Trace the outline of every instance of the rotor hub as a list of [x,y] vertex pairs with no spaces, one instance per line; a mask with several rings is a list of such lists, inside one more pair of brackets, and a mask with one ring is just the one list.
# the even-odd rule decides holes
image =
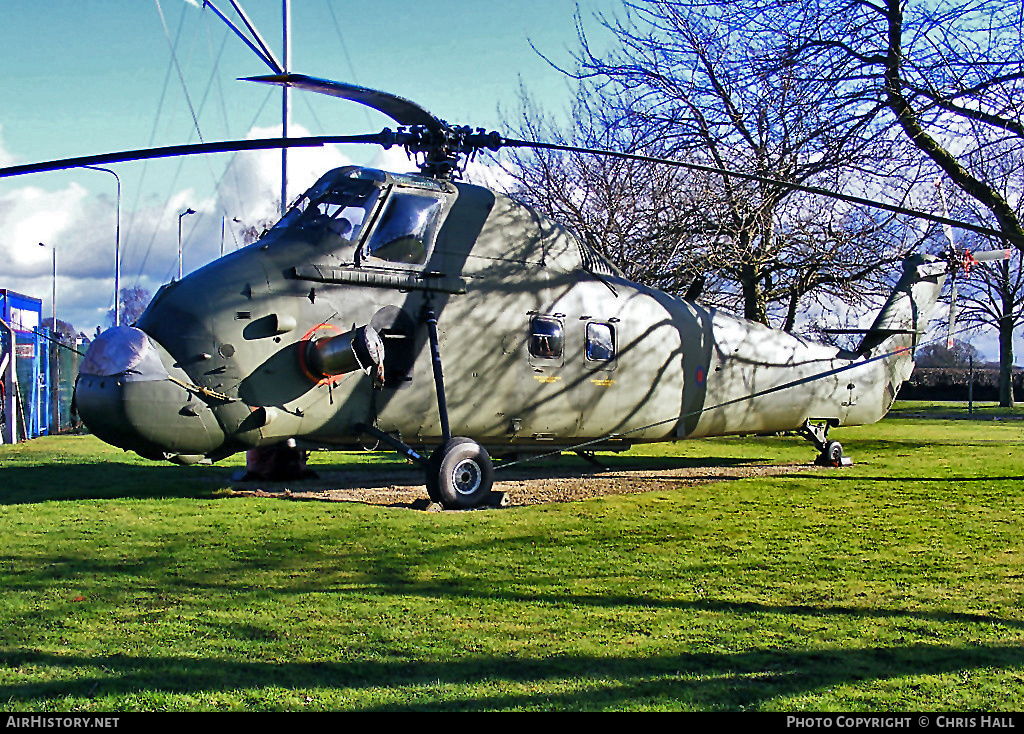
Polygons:
[[395,131],[385,128],[380,135],[381,145],[387,149],[394,145],[401,145],[412,160],[416,160],[421,172],[425,175],[443,179],[449,179],[462,174],[468,164],[480,149],[496,151],[502,147],[504,141],[501,135],[495,131],[488,132],[483,128],[474,129],[468,126],[451,126],[445,123],[441,126],[432,128],[422,125],[399,128]]

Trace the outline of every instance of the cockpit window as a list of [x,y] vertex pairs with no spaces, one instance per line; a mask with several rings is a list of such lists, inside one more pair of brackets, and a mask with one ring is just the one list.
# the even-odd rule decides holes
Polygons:
[[398,263],[421,264],[426,261],[427,253],[442,210],[443,200],[432,196],[400,191],[395,191],[388,200],[380,221],[363,250],[367,256]]
[[378,188],[369,181],[345,179],[341,185],[322,191],[315,186],[303,195],[275,227],[292,227],[324,234],[333,234],[350,241],[356,241],[378,195]]

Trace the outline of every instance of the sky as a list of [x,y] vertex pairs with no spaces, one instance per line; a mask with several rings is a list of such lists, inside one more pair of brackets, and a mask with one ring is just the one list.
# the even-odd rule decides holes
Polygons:
[[[237,79],[271,71],[201,0],[49,0],[1,0],[0,46],[5,70],[0,115],[0,166],[156,146],[279,135],[281,120],[280,89]],[[239,244],[241,228],[265,222],[277,212],[280,187],[280,152],[259,152],[108,165],[110,172],[78,169],[0,180],[0,287],[42,299],[44,319],[50,315],[54,253],[57,249],[57,317],[91,336],[97,326],[105,327],[114,299],[115,246],[120,203],[121,286],[155,289],[177,275],[178,227],[181,223],[183,269],[186,274]],[[576,16],[596,29],[593,11],[609,8],[613,1],[521,0],[504,3],[440,0],[427,3],[402,0],[357,3],[338,0],[291,0],[291,69],[295,72],[384,90],[415,101],[446,121],[502,131],[519,116],[523,89],[554,116],[566,115],[574,85],[548,61],[570,68],[577,43]],[[290,135],[373,133],[396,123],[371,109],[326,96],[293,90]],[[403,153],[370,146],[291,151],[289,200],[329,169],[352,162],[399,170],[412,170]],[[282,59],[282,0],[242,0],[240,4],[278,59]],[[241,27],[229,0],[214,0],[214,5]],[[197,214],[178,216],[191,207]]]
[[[0,0],[0,45],[4,68],[0,114],[0,166],[156,146],[279,135],[281,120],[279,88],[238,80],[271,71],[201,0]],[[280,191],[280,152],[268,151],[113,164],[103,171],[77,169],[0,180],[0,287],[42,299],[44,319],[52,311],[53,255],[57,254],[57,316],[87,335],[106,325],[114,302],[115,240],[120,220],[121,287],[142,286],[151,294],[177,275],[178,228],[181,224],[183,271],[187,274],[241,244],[242,228],[267,225],[277,214]],[[502,3],[461,0],[350,2],[346,0],[291,0],[291,71],[387,91],[414,101],[450,123],[506,131],[519,119],[524,90],[550,116],[567,121],[575,84],[552,65],[572,69],[579,19],[597,51],[606,38],[594,13],[613,12],[618,0],[517,0]],[[293,90],[290,135],[337,135],[373,132],[396,124],[378,112],[333,97]],[[402,152],[369,146],[336,146],[290,152],[290,200],[328,170],[352,162],[396,171],[413,170]],[[242,7],[277,57],[282,58],[282,0],[239,0]],[[984,334],[971,339],[988,359],[997,357],[994,335]],[[240,26],[229,0],[213,0],[216,6]]]

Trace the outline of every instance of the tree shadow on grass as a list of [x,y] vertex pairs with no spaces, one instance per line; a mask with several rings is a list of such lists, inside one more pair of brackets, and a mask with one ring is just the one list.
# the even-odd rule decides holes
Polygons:
[[[0,506],[59,501],[110,499],[156,499],[179,498],[210,499],[228,496],[230,489],[244,489],[257,486],[282,491],[286,488],[301,491],[321,489],[377,489],[397,485],[423,487],[424,471],[412,463],[395,458],[393,454],[383,454],[368,462],[365,454],[352,462],[310,463],[316,477],[283,482],[248,482],[237,479],[240,467],[211,465],[178,466],[165,464],[90,463],[78,464],[64,463],[3,467]],[[521,464],[504,471],[499,461],[496,478],[532,479],[597,475],[605,471],[637,472],[724,467],[758,466],[764,462],[756,460],[713,457],[688,458],[684,457],[601,456],[601,468],[573,455]]]
[[[917,645],[852,649],[811,648],[799,650],[763,649],[729,653],[684,652],[643,657],[574,655],[477,657],[472,655],[445,661],[388,660],[283,662],[155,655],[90,657],[29,651],[0,651],[0,662],[6,669],[53,669],[54,681],[0,684],[0,696],[15,711],[21,703],[35,705],[44,701],[56,711],[64,699],[73,707],[81,699],[98,699],[121,708],[125,699],[155,694],[190,697],[221,693],[242,697],[254,709],[273,706],[271,697],[262,705],[263,690],[277,688],[308,695],[315,708],[318,689],[345,690],[348,698],[355,696],[388,700],[400,696],[403,702],[351,707],[359,710],[396,711],[529,709],[574,711],[637,707],[702,710],[757,710],[780,698],[800,696],[837,686],[867,684],[907,676],[962,674],[969,670],[1021,669],[1020,647],[1013,645]],[[391,657],[385,649],[377,657]]]
[[0,505],[12,505],[59,501],[110,499],[122,499],[213,498],[222,485],[221,473],[208,467],[186,467],[167,465],[148,466],[128,464],[109,463],[105,464],[49,464],[27,467],[23,466],[5,467],[1,470]]
[[[1024,629],[1019,619],[938,609],[903,609],[827,604],[772,604],[711,598],[663,598],[654,593],[572,593],[564,589],[564,568],[547,571],[561,585],[545,587],[543,578],[529,577],[536,590],[517,590],[507,581],[468,575],[422,577],[422,568],[441,568],[445,560],[487,552],[497,558],[524,556],[527,548],[545,548],[543,532],[429,543],[414,551],[380,538],[382,528],[376,523],[345,526],[345,541],[332,540],[338,531],[332,524],[306,528],[299,538],[284,530],[223,549],[208,539],[211,553],[188,557],[179,547],[197,542],[188,532],[170,536],[140,555],[76,555],[74,568],[58,567],[67,553],[0,560],[0,564],[22,569],[8,578],[7,594],[41,594],[65,577],[95,605],[90,613],[104,619],[128,609],[126,640],[134,637],[150,622],[137,614],[151,599],[175,599],[182,607],[167,614],[184,621],[197,648],[181,654],[160,653],[157,632],[152,648],[96,657],[72,650],[40,650],[31,629],[65,623],[71,601],[7,616],[10,634],[0,652],[0,669],[6,670],[0,694],[10,710],[40,706],[76,708],[93,698],[107,711],[180,696],[182,707],[221,694],[251,708],[274,707],[272,688],[310,697],[314,707],[321,691],[341,689],[346,700],[372,700],[386,703],[350,706],[362,710],[464,710],[521,709],[570,710],[641,707],[710,710],[757,710],[782,698],[808,696],[834,686],[864,686],[908,676],[977,673],[995,678],[1004,691],[1019,685],[1020,673],[1023,664],[1016,635],[992,628]],[[770,639],[778,627],[810,616],[820,620],[816,628],[850,629],[849,619],[876,619],[906,628],[912,642],[885,647],[869,640],[779,648],[766,644],[742,651],[708,652],[696,643],[662,641],[656,654],[626,652],[621,642],[604,655],[571,652],[577,643],[563,640],[556,654],[528,651],[485,655],[467,652],[430,660],[411,659],[406,640],[375,632],[386,619],[292,629],[289,615],[269,617],[259,612],[265,596],[302,598],[320,594],[333,611],[354,608],[370,599],[381,608],[393,609],[388,597],[437,599],[457,611],[494,605],[496,615],[511,614],[530,605],[589,618],[588,627],[579,629],[580,645],[601,632],[599,619],[613,620],[621,614],[678,615],[681,624],[713,619],[724,646],[731,640],[727,628],[765,628],[767,635],[748,639]],[[935,625],[943,625],[951,641],[1001,633],[1011,640],[1006,644],[938,642]],[[202,613],[205,608],[254,608],[253,617],[240,622]],[[303,634],[331,635],[332,644],[304,649]],[[124,607],[121,588],[142,588],[139,605]],[[690,573],[729,573],[718,562]],[[423,624],[447,625],[452,619],[445,613]],[[992,704],[1019,700],[1016,691]]]

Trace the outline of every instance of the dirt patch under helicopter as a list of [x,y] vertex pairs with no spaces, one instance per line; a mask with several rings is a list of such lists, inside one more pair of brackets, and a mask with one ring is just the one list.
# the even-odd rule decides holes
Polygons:
[[[659,491],[755,476],[773,476],[819,470],[815,465],[805,464],[771,465],[753,463],[737,463],[712,465],[683,462],[666,466],[663,461],[660,465],[610,466],[606,469],[515,466],[496,470],[492,495],[483,507],[509,507],[585,500],[601,496]],[[313,467],[317,477],[284,482],[258,481],[240,484],[231,492],[236,496],[275,497],[296,500],[363,503],[435,511],[443,510],[427,498],[421,471],[410,465],[406,467],[371,469],[364,468],[347,470],[330,467]]]

